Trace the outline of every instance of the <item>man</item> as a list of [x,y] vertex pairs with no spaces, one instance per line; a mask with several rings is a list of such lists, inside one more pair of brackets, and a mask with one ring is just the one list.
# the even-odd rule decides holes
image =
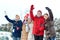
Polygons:
[[31,5],[30,12],[30,16],[34,23],[33,24],[33,32],[35,40],[43,40],[44,32],[44,28],[45,30],[43,23],[44,25],[44,16],[43,18],[41,10],[39,10],[37,11],[37,15],[35,17],[33,14],[34,5]]
[[22,21],[20,19],[19,15],[17,15],[15,16],[15,20],[13,20],[9,19],[7,15],[5,15],[5,17],[9,22],[13,24],[13,30],[12,34],[13,36],[13,40],[20,40],[21,36],[22,26]]

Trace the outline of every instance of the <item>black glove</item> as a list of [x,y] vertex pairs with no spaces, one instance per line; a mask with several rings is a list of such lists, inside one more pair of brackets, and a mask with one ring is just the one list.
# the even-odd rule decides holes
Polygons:
[[48,7],[45,7],[47,11],[48,10],[52,10]]

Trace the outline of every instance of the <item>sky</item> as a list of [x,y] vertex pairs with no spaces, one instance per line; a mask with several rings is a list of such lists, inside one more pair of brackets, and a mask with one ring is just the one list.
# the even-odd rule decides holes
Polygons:
[[15,19],[15,15],[17,14],[20,15],[20,18],[23,19],[25,14],[28,13],[29,13],[30,7],[32,4],[33,4],[35,8],[34,10],[34,14],[35,16],[38,10],[41,10],[43,14],[47,12],[48,11],[44,8],[47,7],[51,8],[54,16],[54,18],[60,18],[60,13],[59,15],[60,11],[60,5],[59,7],[60,1],[58,0],[0,0],[0,25],[3,24],[8,23],[8,21],[6,20],[4,16],[5,16],[4,10],[5,11],[6,11],[7,14],[10,19]]

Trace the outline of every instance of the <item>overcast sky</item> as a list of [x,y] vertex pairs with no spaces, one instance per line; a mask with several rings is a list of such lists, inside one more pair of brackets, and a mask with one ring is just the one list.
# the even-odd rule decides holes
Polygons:
[[9,16],[10,19],[14,19],[16,14],[20,15],[21,19],[23,19],[25,14],[28,13],[29,13],[29,11],[31,4],[34,4],[35,6],[34,14],[38,13],[37,12],[37,10],[42,10],[43,14],[47,12],[45,9],[46,6],[50,7],[52,9],[54,16],[54,18],[60,18],[60,13],[59,15],[60,11],[60,1],[58,0],[0,0],[0,25],[3,24],[7,23],[9,22],[5,19],[4,15],[5,17],[4,11],[6,11],[8,16]]

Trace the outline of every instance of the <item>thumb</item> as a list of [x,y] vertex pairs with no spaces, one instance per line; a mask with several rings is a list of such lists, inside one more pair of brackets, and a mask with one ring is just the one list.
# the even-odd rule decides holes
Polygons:
[[34,8],[34,5],[31,5],[31,10],[35,9]]

